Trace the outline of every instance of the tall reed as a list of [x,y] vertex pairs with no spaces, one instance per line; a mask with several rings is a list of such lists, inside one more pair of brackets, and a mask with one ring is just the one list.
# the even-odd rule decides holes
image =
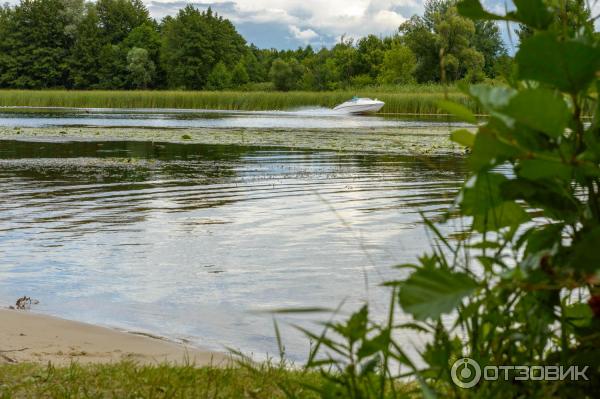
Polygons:
[[[426,86],[423,91],[419,91],[419,87],[415,86],[409,91],[390,92],[386,90],[366,89],[355,92],[346,91],[324,92],[287,92],[199,91],[77,91],[55,90],[32,91],[28,90],[0,90],[0,106],[8,107],[15,106],[46,107],[135,108],[215,109],[226,110],[287,110],[310,106],[331,107],[347,100],[355,95],[380,99],[386,103],[381,113],[428,114],[444,113],[436,105],[439,100],[443,99],[443,90]],[[465,96],[453,90],[449,95],[450,99],[462,103],[477,112],[475,104]]]

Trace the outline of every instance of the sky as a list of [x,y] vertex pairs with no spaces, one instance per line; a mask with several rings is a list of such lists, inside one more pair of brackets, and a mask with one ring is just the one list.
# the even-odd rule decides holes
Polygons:
[[[160,19],[167,15],[172,15],[187,4],[191,4],[201,9],[211,8],[219,14],[231,20],[247,41],[261,48],[275,48],[280,49],[295,48],[309,44],[317,48],[324,46],[329,47],[339,41],[341,37],[358,38],[370,34],[389,35],[397,31],[400,24],[415,14],[422,14],[424,0],[205,0],[205,2],[193,2],[162,0],[144,0],[154,18]],[[503,10],[504,0],[485,0],[490,9]]]

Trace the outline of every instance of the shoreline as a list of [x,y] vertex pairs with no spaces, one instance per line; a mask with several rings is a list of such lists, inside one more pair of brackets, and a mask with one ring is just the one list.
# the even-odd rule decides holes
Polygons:
[[0,313],[0,364],[36,363],[41,364],[68,365],[74,362],[82,364],[115,363],[123,361],[131,361],[145,365],[171,364],[182,365],[192,364],[198,366],[218,366],[228,364],[232,358],[227,354],[190,347],[146,334],[131,333],[75,321],[67,320],[23,310],[16,310],[1,308]]

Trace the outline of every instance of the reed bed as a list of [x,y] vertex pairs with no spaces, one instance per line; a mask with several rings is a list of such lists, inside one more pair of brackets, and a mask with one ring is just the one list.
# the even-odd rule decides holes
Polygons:
[[[330,108],[356,95],[364,97],[377,98],[387,103],[381,113],[412,114],[437,114],[444,113],[437,106],[437,102],[444,98],[443,88],[427,87],[418,92],[418,86],[395,92],[373,90],[322,92],[274,92],[264,91],[254,92],[232,91],[80,91],[54,90],[0,90],[0,106],[7,107],[25,106],[32,107],[118,108],[159,108],[192,109],[244,110],[290,110],[305,107],[317,106]],[[451,100],[457,101],[476,111],[474,103],[464,95],[452,90],[448,95]]]

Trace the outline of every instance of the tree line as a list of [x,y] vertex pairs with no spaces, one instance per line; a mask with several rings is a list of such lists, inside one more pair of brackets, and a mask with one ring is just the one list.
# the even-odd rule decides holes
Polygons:
[[141,0],[100,0],[93,2],[78,0],[22,0],[19,5],[0,5],[0,88],[42,89],[47,88],[90,89],[159,89],[218,90],[235,88],[293,90],[332,90],[381,84],[399,84],[465,80],[478,81],[499,76],[510,68],[511,60],[507,55],[496,23],[488,21],[474,22],[457,14],[454,0],[431,0],[426,3],[424,16],[414,16],[400,26],[396,34],[386,37],[372,35],[356,40],[343,38],[333,47],[316,50],[309,46],[292,50],[260,49],[246,42],[231,22],[209,9],[202,11],[190,5],[159,21],[154,20]]

